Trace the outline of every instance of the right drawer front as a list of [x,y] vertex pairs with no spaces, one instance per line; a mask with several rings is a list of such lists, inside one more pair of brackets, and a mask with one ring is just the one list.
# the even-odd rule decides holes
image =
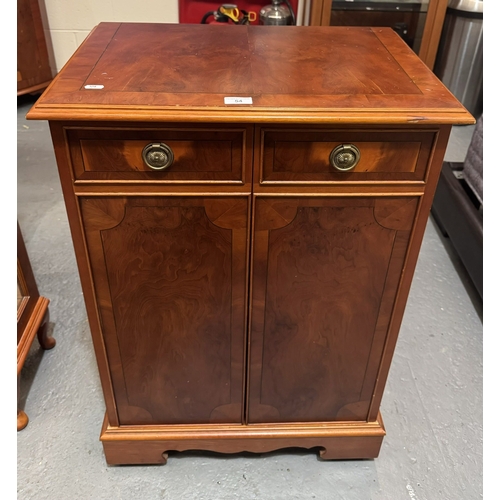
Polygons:
[[[435,135],[433,131],[418,132],[404,131],[356,131],[306,130],[288,129],[284,130],[262,129],[261,134],[262,149],[260,171],[260,180],[261,184],[282,182],[289,183],[303,182],[310,183],[365,182],[369,181],[387,182],[424,181],[429,157]],[[343,145],[346,151],[359,152],[359,160],[352,170],[344,171],[338,170],[332,158],[332,151],[339,151]]]

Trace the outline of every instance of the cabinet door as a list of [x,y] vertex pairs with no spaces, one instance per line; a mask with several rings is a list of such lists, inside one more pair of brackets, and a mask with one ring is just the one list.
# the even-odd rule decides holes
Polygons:
[[84,197],[80,203],[96,299],[120,425],[136,424],[209,423],[242,422],[246,291],[247,287],[248,196],[145,197]]
[[367,420],[371,397],[373,392],[418,203],[417,197],[261,197],[255,201],[255,216],[252,284],[248,422],[357,421]]

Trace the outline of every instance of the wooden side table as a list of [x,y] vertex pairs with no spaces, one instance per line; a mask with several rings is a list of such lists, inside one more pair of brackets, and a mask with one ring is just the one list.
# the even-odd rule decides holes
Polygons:
[[50,66],[47,45],[38,0],[17,0],[17,95],[40,92],[47,87],[52,80],[52,71]]
[[[20,228],[18,223],[17,228],[17,367],[18,385],[21,371],[36,334],[41,347],[46,350],[52,349],[56,343],[55,339],[48,336],[49,312],[48,307],[50,300],[40,295],[22,235]],[[17,416],[17,431],[25,428],[29,420],[25,412],[18,407]]]

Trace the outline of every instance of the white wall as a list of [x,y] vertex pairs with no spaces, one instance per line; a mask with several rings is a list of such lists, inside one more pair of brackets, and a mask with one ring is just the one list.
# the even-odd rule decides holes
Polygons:
[[178,23],[178,0],[39,0],[51,66],[54,75],[60,70],[95,26],[101,22],[145,22]]

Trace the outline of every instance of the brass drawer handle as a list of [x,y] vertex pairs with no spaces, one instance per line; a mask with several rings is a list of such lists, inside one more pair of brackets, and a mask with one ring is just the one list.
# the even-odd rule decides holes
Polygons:
[[142,154],[143,160],[148,167],[154,170],[163,170],[171,166],[174,160],[174,154],[171,148],[167,145],[163,143],[151,143],[144,147]]
[[343,172],[352,170],[356,166],[360,159],[361,154],[358,148],[352,144],[341,144],[332,150],[329,160],[332,166],[338,170]]

